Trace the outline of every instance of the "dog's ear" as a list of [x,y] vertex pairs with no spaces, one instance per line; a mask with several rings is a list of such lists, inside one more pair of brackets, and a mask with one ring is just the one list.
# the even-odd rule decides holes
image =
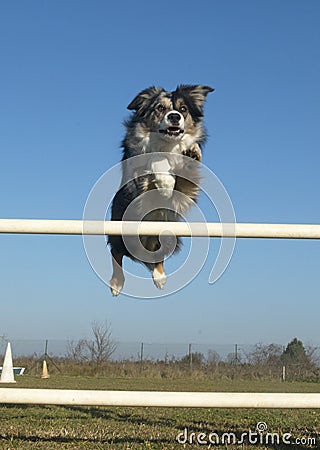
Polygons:
[[152,87],[146,89],[140,92],[132,101],[127,107],[127,109],[132,110],[134,110],[140,113],[146,108],[149,107],[155,97],[159,95],[160,93],[164,91],[164,89],[160,87],[156,87],[152,86]]
[[185,101],[189,108],[189,110],[195,121],[196,120],[200,120],[203,116],[203,106],[206,99],[207,94],[214,91],[214,89],[208,86],[202,85],[180,85],[173,94],[179,97],[179,96],[183,97]]
[[176,92],[187,95],[191,98],[196,105],[197,107],[201,108],[206,98],[207,94],[214,91],[214,89],[208,86],[202,85],[179,85]]

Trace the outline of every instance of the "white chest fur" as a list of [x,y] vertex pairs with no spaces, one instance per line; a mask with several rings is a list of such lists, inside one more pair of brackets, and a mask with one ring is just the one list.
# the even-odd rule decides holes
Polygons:
[[168,199],[172,196],[176,180],[174,175],[170,172],[171,168],[170,164],[168,160],[165,156],[161,157],[162,156],[158,156],[153,160],[152,160],[150,165],[150,169],[149,169],[152,174],[154,178],[154,183],[160,194]]

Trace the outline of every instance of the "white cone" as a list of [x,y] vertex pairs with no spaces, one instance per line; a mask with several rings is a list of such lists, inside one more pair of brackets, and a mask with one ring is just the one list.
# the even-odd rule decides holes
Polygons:
[[0,381],[2,383],[14,383],[16,382],[14,378],[13,364],[12,357],[11,346],[9,342],[7,346],[3,364],[1,376]]

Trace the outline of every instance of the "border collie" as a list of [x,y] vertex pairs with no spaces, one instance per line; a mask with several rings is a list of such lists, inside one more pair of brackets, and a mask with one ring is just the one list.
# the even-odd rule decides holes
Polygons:
[[[175,91],[169,92],[160,87],[151,87],[140,92],[127,107],[132,111],[131,117],[125,122],[126,134],[122,143],[123,152],[122,165],[122,183],[112,202],[111,220],[179,221],[196,200],[199,193],[199,164],[190,164],[189,170],[185,161],[202,161],[202,148],[206,139],[206,133],[203,123],[203,107],[207,94],[213,91],[212,87],[201,85],[179,85]],[[124,255],[142,263],[152,272],[153,281],[157,288],[163,289],[166,281],[164,269],[164,259],[179,249],[180,239],[167,236],[139,236],[135,239],[127,236],[116,235],[107,237],[111,248],[113,272],[110,282],[111,293],[115,296],[119,295],[124,285],[124,277],[122,265]],[[138,249],[132,250],[137,239],[144,252]],[[145,155],[142,159],[134,156]],[[132,246],[126,244],[132,240]],[[181,175],[185,170],[186,176]]]

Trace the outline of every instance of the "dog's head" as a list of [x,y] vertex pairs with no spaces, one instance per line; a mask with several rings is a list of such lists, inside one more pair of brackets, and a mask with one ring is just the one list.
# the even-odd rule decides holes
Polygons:
[[179,85],[176,90],[172,92],[168,92],[159,87],[151,87],[140,92],[128,106],[128,109],[134,111],[133,120],[142,122],[149,131],[157,133],[165,140],[178,140],[182,138],[184,134],[192,132],[203,118],[203,107],[207,94],[215,90],[208,86],[198,85]]

